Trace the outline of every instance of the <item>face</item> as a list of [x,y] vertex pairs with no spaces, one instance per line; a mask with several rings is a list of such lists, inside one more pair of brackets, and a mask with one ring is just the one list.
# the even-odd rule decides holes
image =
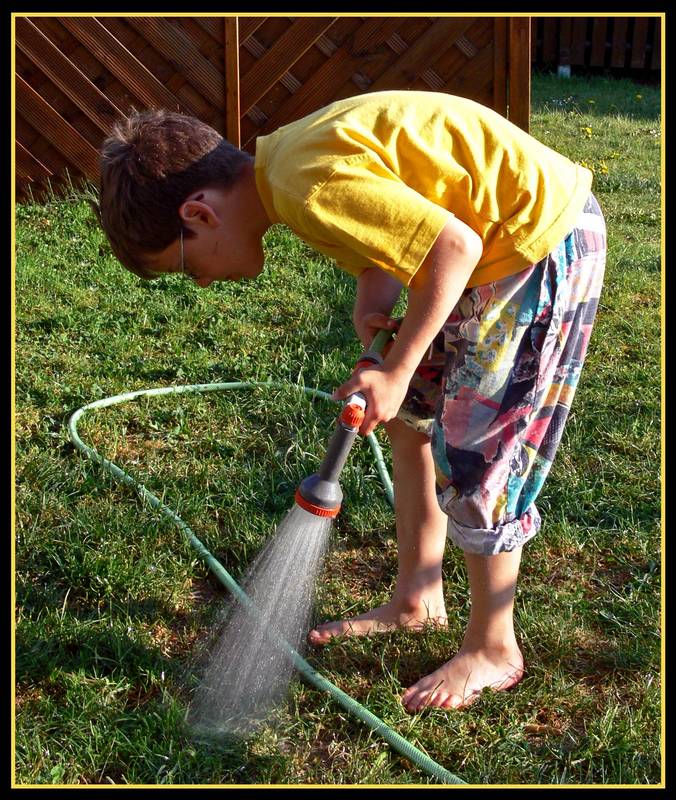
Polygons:
[[207,288],[214,281],[230,280],[235,281],[253,279],[262,273],[264,264],[262,237],[264,231],[260,225],[255,224],[255,217],[248,212],[246,204],[235,190],[224,191],[208,189],[194,194],[184,202],[180,210],[184,234],[166,249],[148,259],[148,266],[156,273],[185,273],[198,287]]

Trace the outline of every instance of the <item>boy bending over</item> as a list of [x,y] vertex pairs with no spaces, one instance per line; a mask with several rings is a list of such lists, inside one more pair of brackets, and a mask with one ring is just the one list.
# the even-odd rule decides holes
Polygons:
[[[136,112],[117,126],[103,147],[99,215],[116,257],[129,269],[146,280],[165,273],[183,273],[204,289],[214,281],[256,278],[264,268],[262,237],[273,223],[282,223],[357,279],[353,326],[365,346],[382,327],[398,331],[381,365],[360,371],[334,392],[339,400],[358,390],[368,398],[363,436],[382,423],[391,439],[399,573],[389,602],[358,617],[319,625],[308,637],[317,646],[334,637],[447,623],[442,584],[442,559],[447,537],[464,551],[471,593],[471,613],[460,651],[450,660],[406,690],[401,701],[413,713],[425,706],[456,708],[468,705],[486,687],[505,690],[519,682],[525,670],[513,626],[514,595],[523,545],[538,532],[541,522],[535,503],[557,450],[586,352],[603,279],[606,248],[605,222],[591,190],[592,173],[537,141],[493,111],[467,99],[434,92],[387,91],[340,100],[257,140],[254,157],[230,145],[212,128],[191,117],[163,111]],[[400,322],[390,317],[402,287],[407,289],[407,312]]]

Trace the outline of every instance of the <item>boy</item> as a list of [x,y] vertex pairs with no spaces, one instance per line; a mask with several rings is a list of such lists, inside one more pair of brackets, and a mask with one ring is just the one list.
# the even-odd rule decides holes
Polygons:
[[[602,282],[606,251],[604,219],[590,190],[592,173],[549,149],[494,112],[470,100],[432,92],[394,91],[367,94],[339,101],[257,140],[255,159],[228,144],[214,130],[194,119],[164,112],[137,113],[119,125],[103,146],[100,209],[102,223],[120,262],[143,278],[180,271],[205,288],[213,281],[255,278],[263,269],[262,237],[271,224],[281,222],[357,278],[354,327],[365,346],[380,327],[398,328],[382,366],[360,371],[334,392],[337,400],[361,390],[368,400],[363,436],[383,422],[392,444],[398,559],[397,581],[390,602],[356,618],[320,625],[308,637],[319,646],[334,636],[364,635],[400,627],[419,629],[430,623],[446,625],[441,566],[447,536],[464,550],[471,595],[470,621],[458,654],[407,689],[401,700],[412,713],[428,706],[459,708],[469,705],[486,686],[501,691],[517,684],[525,672],[513,628],[513,605],[522,547],[541,527],[535,501],[557,448],[585,355]],[[389,318],[402,286],[407,287],[407,312],[400,324]]]

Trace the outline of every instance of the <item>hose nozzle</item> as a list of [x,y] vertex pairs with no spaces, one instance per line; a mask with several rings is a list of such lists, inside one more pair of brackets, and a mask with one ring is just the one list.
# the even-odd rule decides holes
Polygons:
[[[341,507],[343,494],[338,480],[346,461],[347,457],[365,417],[366,399],[363,394],[357,392],[350,396],[345,402],[337,422],[325,456],[318,471],[303,480],[296,492],[295,499],[298,505],[311,513],[321,517],[336,517]],[[360,356],[353,372],[356,372],[368,366],[380,365],[383,360],[381,352],[391,337],[391,332],[384,330],[378,333],[373,340],[369,349]]]
[[325,456],[318,471],[304,479],[296,492],[295,499],[298,505],[316,516],[327,517],[335,517],[339,513],[342,502],[342,491],[338,480],[352,446],[364,419],[366,402],[363,394],[355,393],[345,403],[337,422]]

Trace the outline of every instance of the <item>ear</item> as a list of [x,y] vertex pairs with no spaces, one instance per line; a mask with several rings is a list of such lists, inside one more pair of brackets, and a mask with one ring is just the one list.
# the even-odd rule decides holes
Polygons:
[[219,223],[219,217],[212,199],[207,191],[201,191],[195,193],[187,198],[179,208],[179,215],[182,221],[187,225],[193,226],[204,225],[208,227],[216,227]]

